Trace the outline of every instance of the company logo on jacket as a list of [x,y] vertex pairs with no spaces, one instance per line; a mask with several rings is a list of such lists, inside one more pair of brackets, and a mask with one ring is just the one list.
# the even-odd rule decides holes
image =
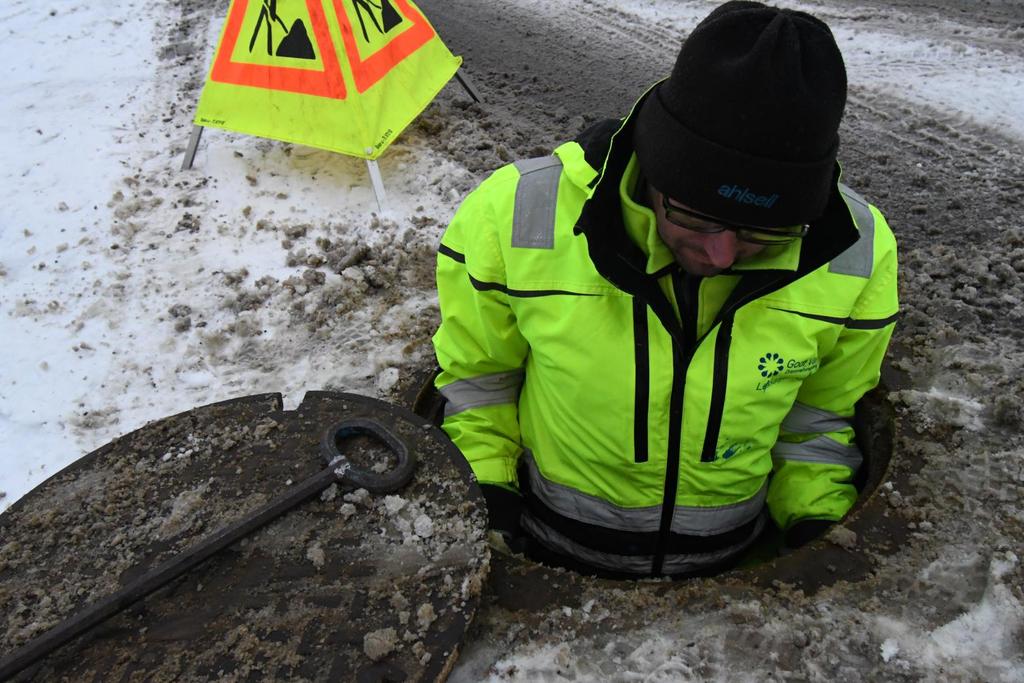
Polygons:
[[771,378],[781,373],[785,366],[784,360],[779,354],[769,352],[759,359],[758,369],[762,377]]
[[771,352],[765,354],[758,359],[757,369],[763,380],[757,383],[756,390],[761,391],[766,391],[772,386],[785,379],[794,378],[802,379],[816,371],[819,366],[819,359],[813,356],[803,359],[791,359],[787,360],[777,353]]
[[748,204],[752,204],[759,207],[770,208],[779,198],[779,194],[763,195],[759,195],[750,191],[749,188],[743,187],[736,185],[721,185],[718,189],[718,194],[728,199],[741,203]]

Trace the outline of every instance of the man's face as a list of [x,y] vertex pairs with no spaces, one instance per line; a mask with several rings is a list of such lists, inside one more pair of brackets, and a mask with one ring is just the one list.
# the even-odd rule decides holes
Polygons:
[[[652,207],[655,211],[659,236],[672,252],[680,265],[688,274],[706,277],[716,275],[733,265],[762,251],[766,246],[739,240],[734,230],[725,230],[708,234],[685,228],[670,221],[666,217],[662,202],[662,194],[652,187],[648,187]],[[687,223],[697,229],[717,226],[713,222],[687,217]],[[686,209],[685,205],[673,201],[672,203]]]

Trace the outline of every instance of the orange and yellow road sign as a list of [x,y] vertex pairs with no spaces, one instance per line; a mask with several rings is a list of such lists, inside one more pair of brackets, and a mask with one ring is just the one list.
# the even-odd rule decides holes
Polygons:
[[210,72],[199,102],[195,123],[316,147],[368,159],[376,159],[408,124],[425,108],[458,69],[462,59],[452,55],[412,0],[232,0]]

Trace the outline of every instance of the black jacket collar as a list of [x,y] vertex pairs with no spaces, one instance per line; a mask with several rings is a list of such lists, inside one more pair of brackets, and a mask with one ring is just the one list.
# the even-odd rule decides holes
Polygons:
[[[600,274],[622,290],[646,299],[654,306],[654,300],[664,298],[654,279],[645,272],[646,256],[630,239],[623,222],[619,194],[620,181],[633,152],[634,114],[622,120],[608,120],[597,123],[582,133],[576,140],[584,150],[585,159],[599,173],[592,183],[595,192],[585,204],[574,232],[586,236],[590,256]],[[800,261],[796,271],[765,270],[747,273],[722,310],[727,315],[739,305],[787,285],[829,262],[855,243],[859,233],[838,187],[840,169],[837,163],[832,189],[825,213],[812,223],[802,245]],[[638,111],[639,101],[632,111]]]

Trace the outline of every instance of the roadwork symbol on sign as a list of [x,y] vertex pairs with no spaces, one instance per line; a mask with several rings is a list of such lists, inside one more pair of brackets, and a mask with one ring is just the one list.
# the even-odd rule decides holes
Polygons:
[[[387,34],[396,26],[402,22],[402,18],[388,0],[382,0],[381,5],[375,5],[367,0],[354,0],[354,4],[364,39],[367,43],[370,40],[364,19],[364,11],[379,34]],[[371,6],[380,10],[380,23],[377,19]]]
[[[344,99],[347,93],[322,3],[317,0],[284,2],[277,0],[235,0],[231,5],[220,44],[211,71],[210,80],[221,83],[340,99]],[[275,24],[286,29],[282,38],[275,44]],[[265,50],[258,49],[257,43],[261,33],[265,36]],[[301,34],[305,34],[308,50],[302,54]],[[282,13],[292,20],[290,29],[282,18]],[[247,41],[239,41],[244,29],[248,37]]]
[[[249,52],[252,52],[261,31],[265,25],[266,37],[266,50],[268,55],[275,55],[279,57],[290,57],[302,59],[315,59],[315,54],[304,23],[301,18],[294,19],[290,29],[276,12],[277,0],[262,0],[263,6],[260,11],[256,26],[249,42]],[[285,32],[284,38],[277,44],[276,51],[273,46],[273,34],[275,21]]]
[[[352,81],[358,93],[363,93],[386,76],[389,71],[435,36],[433,28],[413,5],[405,0],[277,0],[235,0],[230,8],[220,46],[211,71],[211,81],[339,99],[348,97],[339,51],[351,70]],[[340,32],[342,51],[332,36]],[[249,40],[239,40],[244,34]]]

